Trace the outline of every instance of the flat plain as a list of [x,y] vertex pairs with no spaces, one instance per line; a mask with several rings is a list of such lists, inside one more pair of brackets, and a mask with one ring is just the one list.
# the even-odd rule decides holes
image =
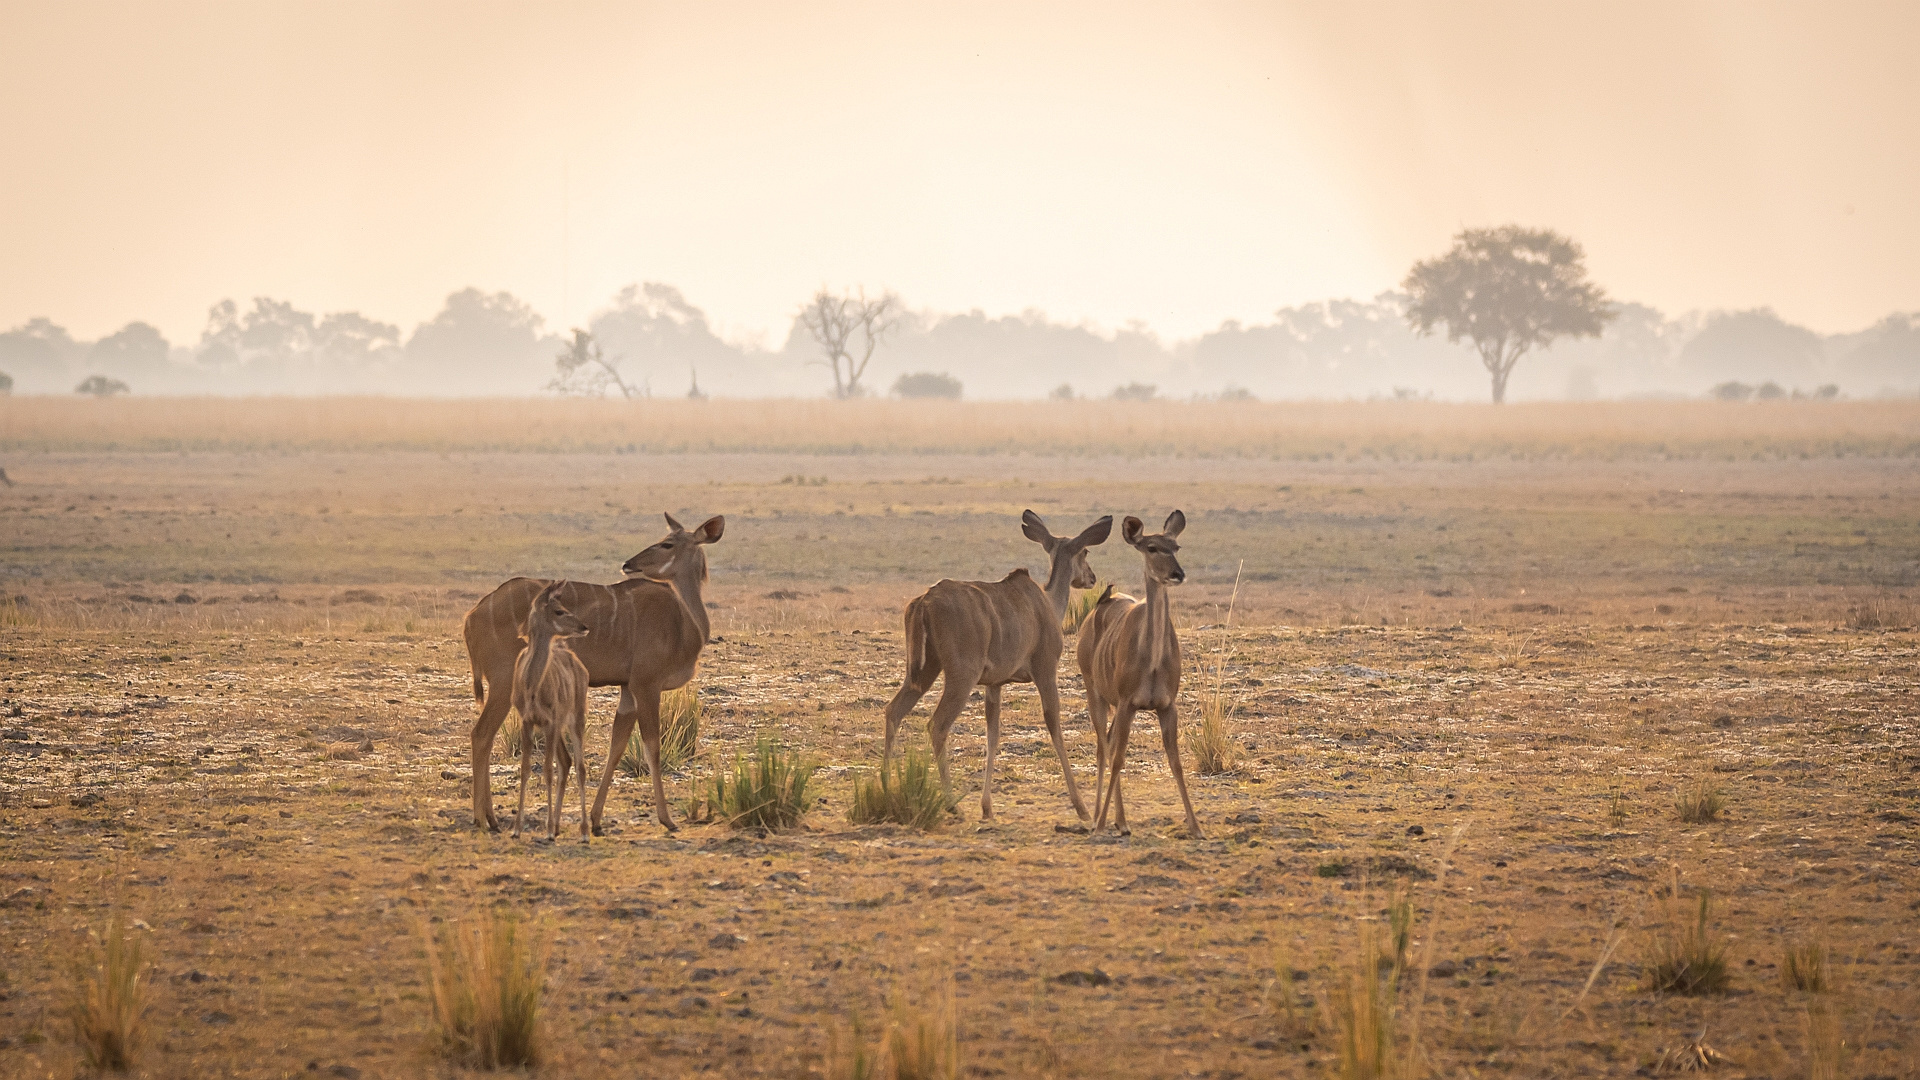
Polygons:
[[[61,1011],[74,951],[117,910],[134,920],[154,966],[144,1076],[456,1075],[430,1055],[423,926],[502,903],[537,919],[551,943],[547,1076],[810,1076],[851,1023],[953,988],[966,1076],[1337,1076],[1336,1002],[1365,928],[1410,888],[1415,963],[1395,996],[1396,1047],[1434,1075],[1627,1076],[1661,1072],[1704,1043],[1728,1076],[1802,1077],[1819,1058],[1858,1078],[1920,1074],[1920,787],[1914,587],[1920,576],[1920,407],[1909,403],[1538,407],[1165,405],[1018,407],[1030,440],[996,407],[858,403],[866,415],[716,402],[627,415],[608,403],[0,402],[0,761],[0,1076],[72,1076]],[[851,784],[877,764],[882,707],[902,676],[901,604],[940,577],[991,578],[1044,563],[1017,523],[1029,507],[1064,534],[1107,512],[1158,520],[1177,505],[1189,516],[1174,608],[1188,662],[1183,718],[1215,687],[1233,703],[1234,772],[1189,779],[1205,838],[1188,841],[1156,738],[1134,738],[1128,773],[1132,837],[1079,834],[1030,689],[1011,689],[993,824],[980,822],[978,699],[956,729],[958,813],[933,832],[847,824]],[[620,561],[661,535],[661,515],[728,518],[710,557],[714,640],[701,662],[702,756],[667,785],[674,801],[763,732],[820,761],[819,800],[799,831],[765,836],[709,824],[659,830],[644,781],[617,779],[608,834],[585,846],[479,834],[466,807],[466,731],[475,710],[458,621],[477,596],[513,573],[615,580]],[[1733,970],[1727,994],[1686,998],[1652,992],[1648,959],[1705,891]],[[1805,941],[1831,948],[1835,991],[1813,996],[1782,986],[1784,949]],[[1090,789],[1093,751],[1077,674],[1062,671],[1070,759]],[[1100,578],[1137,592],[1141,560],[1115,538],[1091,554]],[[1706,784],[1726,799],[1719,821],[1681,822],[1675,798]],[[594,768],[605,758],[612,693],[597,690],[588,737]],[[514,766],[496,749],[493,799],[511,806]]]

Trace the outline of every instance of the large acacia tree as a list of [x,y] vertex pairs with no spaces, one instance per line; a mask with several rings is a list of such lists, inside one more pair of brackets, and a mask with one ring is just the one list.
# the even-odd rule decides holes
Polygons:
[[1603,290],[1587,279],[1583,250],[1577,242],[1553,232],[1508,225],[1492,228],[1463,230],[1445,255],[1416,263],[1401,286],[1410,298],[1405,316],[1417,332],[1425,335],[1444,323],[1449,342],[1469,339],[1491,376],[1493,403],[1503,403],[1511,370],[1528,350],[1547,347],[1559,337],[1598,336],[1613,314]]

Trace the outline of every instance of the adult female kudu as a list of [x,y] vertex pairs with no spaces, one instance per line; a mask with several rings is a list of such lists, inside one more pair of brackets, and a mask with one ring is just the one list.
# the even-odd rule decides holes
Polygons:
[[1041,698],[1044,719],[1061,764],[1071,802],[1082,823],[1090,819],[1066,756],[1059,718],[1057,667],[1064,645],[1061,625],[1073,588],[1089,588],[1097,582],[1084,553],[1109,538],[1112,516],[1103,517],[1071,539],[1053,535],[1039,516],[1029,509],[1022,514],[1024,535],[1043,546],[1050,559],[1049,579],[1043,591],[1023,567],[997,582],[940,581],[906,606],[905,625],[908,656],[906,679],[887,707],[882,772],[885,779],[899,723],[944,672],[943,688],[928,725],[944,792],[951,802],[947,747],[950,731],[974,686],[983,686],[988,739],[981,802],[983,819],[992,820],[992,777],[999,743],[1001,687],[1010,682],[1033,682]]
[[[1111,585],[1080,629],[1077,660],[1089,698],[1089,712],[1098,745],[1099,767],[1096,777],[1097,814],[1094,829],[1104,828],[1109,800],[1114,810],[1116,831],[1128,835],[1120,780],[1133,718],[1139,710],[1154,710],[1158,716],[1166,755],[1182,801],[1189,835],[1201,836],[1187,791],[1178,745],[1178,721],[1175,705],[1181,677],[1180,648],[1171,617],[1168,587],[1184,582],[1184,573],[1175,556],[1179,549],[1176,539],[1186,526],[1183,513],[1177,509],[1168,516],[1161,534],[1143,535],[1143,522],[1130,515],[1123,520],[1123,540],[1142,554],[1145,565],[1145,601],[1113,594]],[[1108,772],[1109,729],[1108,711],[1113,709],[1111,771],[1104,793],[1101,780]]]
[[[544,730],[545,754],[543,776],[547,790],[547,831],[549,840],[557,839],[569,776],[577,768],[581,805],[580,832],[582,843],[588,838],[587,779],[583,746],[589,673],[568,644],[568,640],[589,634],[589,628],[561,604],[556,594],[562,583],[556,582],[543,589],[531,604],[523,639],[525,646],[515,664],[512,703],[524,721],[520,742],[519,793],[513,836],[518,839],[522,828],[534,730]],[[557,781],[555,772],[556,752],[560,763]]]
[[[725,518],[715,516],[690,533],[668,514],[669,535],[629,559],[622,567],[629,579],[609,586],[569,581],[559,583],[555,596],[591,630],[576,653],[588,668],[590,685],[623,687],[612,730],[612,748],[592,806],[591,827],[596,836],[615,767],[637,723],[651,774],[657,820],[674,831],[658,766],[660,693],[683,686],[691,679],[711,628],[700,591],[708,573],[703,547],[721,539]],[[478,602],[465,618],[464,633],[473,674],[475,696],[483,706],[471,729],[474,825],[498,832],[491,804],[488,768],[493,739],[508,710],[515,661],[520,651],[520,631],[535,597],[553,581],[515,577]]]

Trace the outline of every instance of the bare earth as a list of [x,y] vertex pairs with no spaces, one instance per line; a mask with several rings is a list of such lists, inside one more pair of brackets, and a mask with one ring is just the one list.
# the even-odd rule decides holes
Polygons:
[[[548,1076],[805,1076],[849,1020],[953,979],[968,1076],[1316,1076],[1338,1071],[1330,1022],[1289,1030],[1274,1009],[1283,971],[1308,1016],[1323,1015],[1359,937],[1399,882],[1413,887],[1420,977],[1399,991],[1400,1027],[1442,1075],[1631,1076],[1696,1038],[1730,1058],[1720,1076],[1805,1076],[1807,996],[1782,988],[1777,966],[1789,941],[1831,945],[1850,1077],[1920,1077],[1920,755],[1912,591],[1920,566],[1920,474],[1907,459],[1378,462],[755,454],[122,453],[101,450],[13,455],[0,512],[0,835],[0,1075],[66,1077],[76,1070],[59,1012],[75,947],[117,907],[137,920],[155,966],[145,1076],[452,1075],[427,1046],[423,923],[500,901],[539,915],[552,935]],[[1189,516],[1174,607],[1189,662],[1183,717],[1222,668],[1243,768],[1190,781],[1205,840],[1177,838],[1179,805],[1154,737],[1135,738],[1128,773],[1132,838],[1079,835],[1030,689],[1012,689],[994,824],[978,822],[979,707],[957,729],[960,813],[933,834],[846,824],[851,778],[878,762],[881,709],[902,674],[899,605],[939,576],[996,576],[1042,557],[1017,531],[1023,507],[1069,533],[1103,512],[1159,519],[1176,504]],[[475,711],[457,620],[475,596],[516,571],[613,580],[619,561],[658,537],[660,512],[729,517],[712,559],[715,642],[702,660],[704,769],[769,730],[822,761],[821,800],[799,832],[768,837],[705,825],[660,832],[643,781],[617,780],[608,835],[582,847],[475,833],[466,802],[466,727]],[[1675,999],[1641,988],[1652,943],[1704,887],[1735,970],[1728,996]],[[1061,679],[1073,759],[1090,790],[1093,754],[1077,675]],[[1727,797],[1723,821],[1683,825],[1672,800],[1703,780]],[[1140,558],[1114,540],[1091,555],[1100,577],[1137,591]],[[597,691],[588,738],[594,769],[604,760],[612,696]],[[493,798],[511,808],[513,766],[496,750]]]

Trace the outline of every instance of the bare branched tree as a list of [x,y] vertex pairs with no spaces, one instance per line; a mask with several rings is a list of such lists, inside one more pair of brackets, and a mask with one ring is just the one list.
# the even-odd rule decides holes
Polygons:
[[867,391],[860,382],[877,347],[898,326],[901,310],[899,296],[889,292],[870,300],[863,289],[847,295],[836,295],[823,289],[801,310],[800,319],[824,354],[824,359],[813,362],[831,368],[834,378],[834,397],[843,400],[864,396]]
[[606,358],[598,342],[590,332],[577,328],[572,331],[573,337],[555,357],[556,375],[548,384],[548,389],[559,394],[604,397],[609,387],[617,388],[626,399],[651,396],[648,387],[630,385],[619,373],[616,362]]

